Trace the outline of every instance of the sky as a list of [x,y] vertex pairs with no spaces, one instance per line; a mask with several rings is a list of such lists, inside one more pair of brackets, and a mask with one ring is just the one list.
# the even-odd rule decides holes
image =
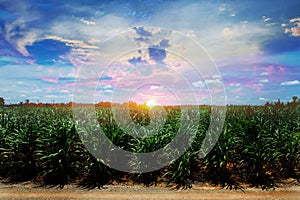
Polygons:
[[263,104],[267,101],[273,102],[279,99],[290,102],[293,96],[300,96],[300,0],[253,1],[249,0],[240,1],[164,0],[113,0],[109,1],[93,0],[82,1],[0,0],[0,97],[4,97],[6,104],[23,102],[27,99],[34,103],[71,102],[94,102],[107,101],[118,102],[135,101],[139,103],[148,102],[155,104],[248,104],[256,105]]

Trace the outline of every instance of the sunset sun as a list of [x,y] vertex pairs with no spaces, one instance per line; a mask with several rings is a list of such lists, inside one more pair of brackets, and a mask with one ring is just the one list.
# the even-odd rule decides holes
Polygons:
[[156,105],[157,105],[155,101],[154,100],[150,100],[146,102],[147,107],[151,108],[155,106]]

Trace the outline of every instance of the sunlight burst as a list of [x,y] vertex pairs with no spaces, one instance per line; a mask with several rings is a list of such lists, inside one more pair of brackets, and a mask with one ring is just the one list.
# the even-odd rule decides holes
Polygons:
[[156,104],[157,103],[153,100],[150,100],[146,102],[147,107],[151,108],[155,106]]

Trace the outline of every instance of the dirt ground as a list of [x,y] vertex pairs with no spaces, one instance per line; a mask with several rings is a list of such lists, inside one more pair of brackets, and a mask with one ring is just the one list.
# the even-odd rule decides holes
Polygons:
[[45,200],[56,199],[63,200],[80,199],[84,200],[107,199],[128,199],[132,200],[143,199],[153,199],[157,200],[164,199],[175,199],[179,200],[186,199],[300,199],[300,185],[284,185],[279,187],[274,190],[264,190],[257,188],[246,188],[244,192],[240,190],[229,190],[204,184],[200,185],[194,184],[191,189],[181,190],[183,189],[173,190],[172,188],[160,186],[152,187],[145,187],[142,185],[133,185],[129,186],[123,185],[109,185],[104,187],[106,188],[101,190],[97,189],[88,190],[80,188],[72,184],[66,186],[62,189],[55,187],[52,188],[40,187],[34,184],[27,182],[28,183],[14,184],[6,184],[0,183],[0,200],[10,200],[14,199],[23,200],[33,200],[37,199]]

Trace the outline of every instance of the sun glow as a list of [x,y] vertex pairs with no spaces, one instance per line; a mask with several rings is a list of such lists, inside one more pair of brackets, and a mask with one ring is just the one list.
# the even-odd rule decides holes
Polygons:
[[155,106],[156,105],[157,105],[155,101],[154,100],[150,100],[146,102],[147,107],[151,108]]

